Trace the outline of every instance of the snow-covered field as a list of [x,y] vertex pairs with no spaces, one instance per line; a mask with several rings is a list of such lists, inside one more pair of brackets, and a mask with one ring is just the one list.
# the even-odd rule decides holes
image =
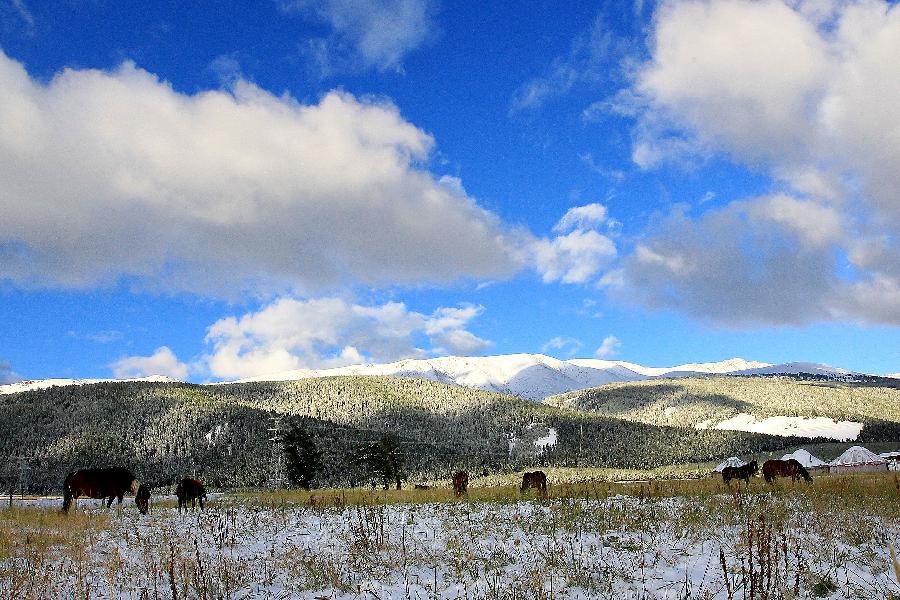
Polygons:
[[[888,501],[844,502],[802,494],[761,492],[732,496],[725,494],[667,498],[618,497],[489,503],[468,502],[326,507],[219,499],[207,511],[181,515],[172,509],[157,508],[149,515],[140,515],[128,501],[123,510],[88,508],[79,526],[89,533],[80,544],[29,551],[23,539],[17,548],[0,553],[0,593],[3,597],[262,598],[354,599],[359,598],[619,598],[748,598],[751,585],[757,598],[888,598],[900,593],[888,555],[888,542],[900,542],[900,524]],[[43,527],[70,527],[53,509],[19,509],[52,513]],[[0,523],[11,517],[2,509]]]

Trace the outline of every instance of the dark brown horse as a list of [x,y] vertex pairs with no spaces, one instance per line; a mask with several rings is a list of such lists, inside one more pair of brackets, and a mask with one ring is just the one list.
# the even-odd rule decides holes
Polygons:
[[64,495],[63,510],[68,511],[75,500],[82,496],[98,499],[108,499],[106,507],[110,507],[115,498],[122,505],[124,493],[129,492],[135,496],[135,503],[142,514],[148,513],[151,488],[143,484],[127,469],[120,467],[106,468],[82,469],[69,474],[64,481]]
[[521,488],[522,493],[528,489],[537,489],[542,495],[546,495],[547,491],[547,481],[546,474],[542,471],[537,471],[533,472],[525,472],[523,476]]
[[754,460],[749,463],[739,467],[725,467],[722,472],[723,482],[728,485],[732,479],[744,480],[749,486],[749,479],[758,473],[759,469],[757,461]]
[[179,513],[183,508],[186,510],[189,501],[191,503],[191,507],[195,507],[195,502],[199,501],[201,511],[204,507],[204,501],[206,498],[206,491],[202,482],[196,479],[186,477],[179,482],[176,488],[176,496],[178,500],[178,507]]
[[457,497],[459,497],[467,493],[469,477],[468,473],[465,471],[458,471],[453,475],[453,479],[452,481],[454,490]]
[[813,480],[807,470],[800,462],[795,459],[787,460],[768,460],[763,465],[763,475],[767,483],[773,483],[776,477],[790,477],[796,483],[801,477],[808,483]]

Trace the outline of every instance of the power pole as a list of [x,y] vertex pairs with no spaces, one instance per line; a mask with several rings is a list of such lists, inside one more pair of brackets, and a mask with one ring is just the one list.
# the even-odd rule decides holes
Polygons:
[[267,430],[271,437],[268,438],[270,443],[270,486],[273,490],[278,489],[283,487],[283,452],[280,423],[281,419],[281,415],[273,414],[270,418],[270,426]]

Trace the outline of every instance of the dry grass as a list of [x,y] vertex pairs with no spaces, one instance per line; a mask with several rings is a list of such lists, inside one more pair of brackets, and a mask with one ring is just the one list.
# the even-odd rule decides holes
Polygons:
[[449,488],[398,491],[344,490],[246,492],[212,501],[207,511],[178,515],[168,503],[156,503],[152,515],[142,516],[127,502],[123,510],[85,509],[66,516],[54,508],[0,508],[0,597],[21,598],[95,597],[174,598],[278,597],[279,590],[307,590],[308,596],[383,597],[385,588],[408,598],[556,598],[576,588],[594,598],[651,597],[664,592],[671,598],[730,598],[789,599],[820,592],[847,598],[894,598],[900,591],[900,572],[894,580],[887,550],[900,531],[896,508],[900,492],[892,473],[817,478],[812,485],[780,483],[773,487],[760,481],[728,490],[718,479],[617,483],[598,481],[551,485],[547,499],[521,494],[516,486],[472,487],[467,497],[457,499]]

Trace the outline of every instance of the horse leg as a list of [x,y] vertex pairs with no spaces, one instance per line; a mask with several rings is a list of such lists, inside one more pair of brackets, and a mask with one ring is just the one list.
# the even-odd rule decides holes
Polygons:
[[201,511],[202,510],[204,509],[204,498],[202,495],[198,500]]
[[107,506],[108,510],[110,508],[112,503],[115,498],[115,496],[110,496],[107,501]]

